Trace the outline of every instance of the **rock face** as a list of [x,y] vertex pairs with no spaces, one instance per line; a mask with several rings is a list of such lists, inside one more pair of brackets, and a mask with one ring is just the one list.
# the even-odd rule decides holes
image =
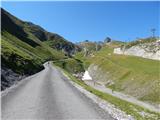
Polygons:
[[1,90],[3,90],[7,88],[8,87],[13,86],[11,85],[15,84],[22,79],[26,77],[25,75],[21,75],[17,73],[16,73],[10,69],[9,69],[5,67],[1,68]]
[[104,71],[98,66],[100,65],[91,64],[88,69],[88,73],[92,79],[93,80],[97,82],[97,83],[104,84],[111,84],[112,80],[109,79],[109,72],[108,71]]
[[150,59],[159,60],[160,60],[160,40],[156,42],[154,42],[141,44],[134,46],[131,47],[127,49],[115,48],[114,51],[115,54],[119,54],[130,55],[137,56]]

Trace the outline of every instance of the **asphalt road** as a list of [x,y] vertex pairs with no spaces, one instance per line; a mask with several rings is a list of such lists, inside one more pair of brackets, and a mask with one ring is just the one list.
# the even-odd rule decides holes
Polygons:
[[67,78],[63,76],[63,75],[58,69],[54,67],[50,64],[45,64],[45,69],[42,71],[36,74],[31,78],[30,78],[23,80],[21,84],[14,88],[9,91],[8,94],[4,95],[1,99],[2,117],[3,120],[20,120],[24,119],[35,120],[54,120],[61,119],[65,120],[67,119],[71,120],[72,119],[77,120],[81,119],[90,120],[98,119],[113,120],[113,118],[107,113],[101,109],[98,105],[94,103],[88,98],[80,92],[73,86],[69,83]]

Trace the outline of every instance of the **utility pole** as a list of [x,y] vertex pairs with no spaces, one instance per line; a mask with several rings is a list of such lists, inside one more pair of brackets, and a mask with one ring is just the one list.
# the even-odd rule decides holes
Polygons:
[[153,39],[155,37],[155,33],[156,29],[154,28],[151,29],[152,35]]

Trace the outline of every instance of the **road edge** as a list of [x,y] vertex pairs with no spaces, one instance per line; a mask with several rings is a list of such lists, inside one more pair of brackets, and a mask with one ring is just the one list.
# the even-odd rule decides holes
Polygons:
[[70,84],[71,84],[76,88],[83,94],[90,99],[95,103],[101,108],[105,111],[111,115],[111,117],[112,117],[117,120],[135,120],[135,118],[133,116],[129,115],[128,115],[123,111],[115,107],[116,106],[110,103],[105,100],[104,100],[88,91],[84,88],[79,85],[71,80],[71,79],[68,75],[63,72],[65,71],[60,70],[63,75],[67,78]]

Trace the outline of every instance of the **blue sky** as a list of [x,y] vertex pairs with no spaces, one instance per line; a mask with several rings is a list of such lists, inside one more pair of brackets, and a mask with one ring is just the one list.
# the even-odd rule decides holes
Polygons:
[[113,2],[115,1],[109,2],[60,2],[2,2],[2,7],[12,14],[25,21],[30,21],[36,24],[41,26],[45,29],[51,32],[57,33],[69,40],[73,42],[79,42],[85,40],[95,41],[99,41],[103,40],[107,37],[111,37],[112,39],[124,41],[128,41],[135,40],[138,36],[138,38],[142,38],[151,36],[150,28],[156,28],[156,35],[158,35],[159,23],[160,10],[159,9],[160,6],[158,2],[140,2],[136,1],[132,2]]

